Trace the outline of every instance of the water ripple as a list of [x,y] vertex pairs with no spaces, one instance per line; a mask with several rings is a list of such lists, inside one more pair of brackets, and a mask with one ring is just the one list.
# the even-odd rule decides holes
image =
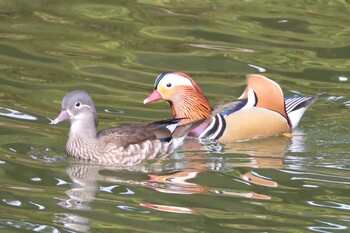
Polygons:
[[[0,86],[0,166],[0,229],[4,231],[75,232],[133,231],[138,232],[324,232],[347,232],[349,225],[349,168],[349,124],[350,89],[349,82],[349,8],[346,1],[243,1],[152,1],[148,0],[130,1],[17,1],[0,1],[0,41]],[[213,105],[234,99],[244,91],[246,73],[262,72],[280,84],[285,94],[311,94],[327,92],[328,96],[308,109],[292,138],[276,137],[268,139],[221,145],[217,143],[201,143],[188,139],[181,149],[159,160],[127,168],[107,167],[67,157],[65,151],[69,122],[53,127],[47,124],[60,111],[62,96],[74,89],[84,89],[93,95],[101,120],[101,129],[125,122],[153,120],[169,117],[171,113],[168,104],[143,105],[142,101],[152,90],[155,77],[166,70],[176,70],[189,73],[201,87]]]
[[317,203],[314,201],[307,201],[307,203],[313,206],[321,207],[325,207],[330,208],[346,210],[350,210],[350,205],[345,204],[341,203],[333,202],[328,202],[321,204],[322,203]]
[[328,233],[333,232],[339,230],[345,230],[349,228],[346,226],[333,223],[325,221],[315,220],[316,222],[320,223],[326,226],[312,226],[307,228],[309,229],[316,232]]
[[0,107],[0,116],[4,116],[12,118],[28,120],[37,120],[37,118],[33,116],[20,112],[16,110],[10,109],[11,108]]

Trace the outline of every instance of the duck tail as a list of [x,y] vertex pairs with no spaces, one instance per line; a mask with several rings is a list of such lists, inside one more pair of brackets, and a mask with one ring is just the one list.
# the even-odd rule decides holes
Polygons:
[[314,95],[310,96],[298,97],[293,96],[291,97],[286,97],[285,99],[285,103],[286,111],[291,123],[293,129],[297,126],[307,108],[309,107],[318,100],[326,95],[327,93],[323,92],[325,93],[321,93]]

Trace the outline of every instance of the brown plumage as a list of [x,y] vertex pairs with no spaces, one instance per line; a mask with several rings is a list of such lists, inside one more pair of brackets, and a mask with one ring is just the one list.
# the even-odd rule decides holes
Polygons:
[[97,115],[94,103],[91,98],[85,91],[77,90],[69,93],[63,98],[62,105],[62,110],[59,116],[52,122],[55,124],[69,119],[71,124],[68,141],[67,140],[66,149],[68,155],[101,163],[128,166],[134,165],[146,159],[153,159],[159,156],[167,154],[177,148],[190,130],[196,127],[204,121],[201,120],[183,125],[179,125],[180,119],[172,119],[148,123],[140,123],[121,126],[104,130],[97,132],[96,128],[98,123]]

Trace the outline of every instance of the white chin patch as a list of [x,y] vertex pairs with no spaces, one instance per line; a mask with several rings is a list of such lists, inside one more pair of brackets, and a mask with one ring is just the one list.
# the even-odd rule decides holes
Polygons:
[[67,108],[66,112],[68,113],[71,118],[73,115],[71,111]]

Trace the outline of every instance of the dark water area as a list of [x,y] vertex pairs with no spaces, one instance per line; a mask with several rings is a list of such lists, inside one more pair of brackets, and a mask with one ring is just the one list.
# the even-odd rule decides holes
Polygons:
[[[350,68],[350,6],[348,1],[122,1],[5,1],[0,2],[0,232],[281,232],[348,232],[350,225],[350,145],[349,140]],[[62,97],[71,90],[82,89],[90,93],[96,104],[100,120],[99,130],[125,123],[164,119],[171,116],[168,104],[162,102],[144,105],[143,101],[152,91],[155,78],[164,71],[181,71],[187,73],[197,82],[213,105],[239,97],[246,86],[245,75],[252,73],[262,74],[278,82],[286,95],[310,95],[327,91],[326,96],[308,109],[291,137],[282,136],[225,145],[187,141],[184,146],[168,156],[127,169],[90,163],[69,158],[64,154],[69,123],[54,126],[48,123],[59,114]]]

